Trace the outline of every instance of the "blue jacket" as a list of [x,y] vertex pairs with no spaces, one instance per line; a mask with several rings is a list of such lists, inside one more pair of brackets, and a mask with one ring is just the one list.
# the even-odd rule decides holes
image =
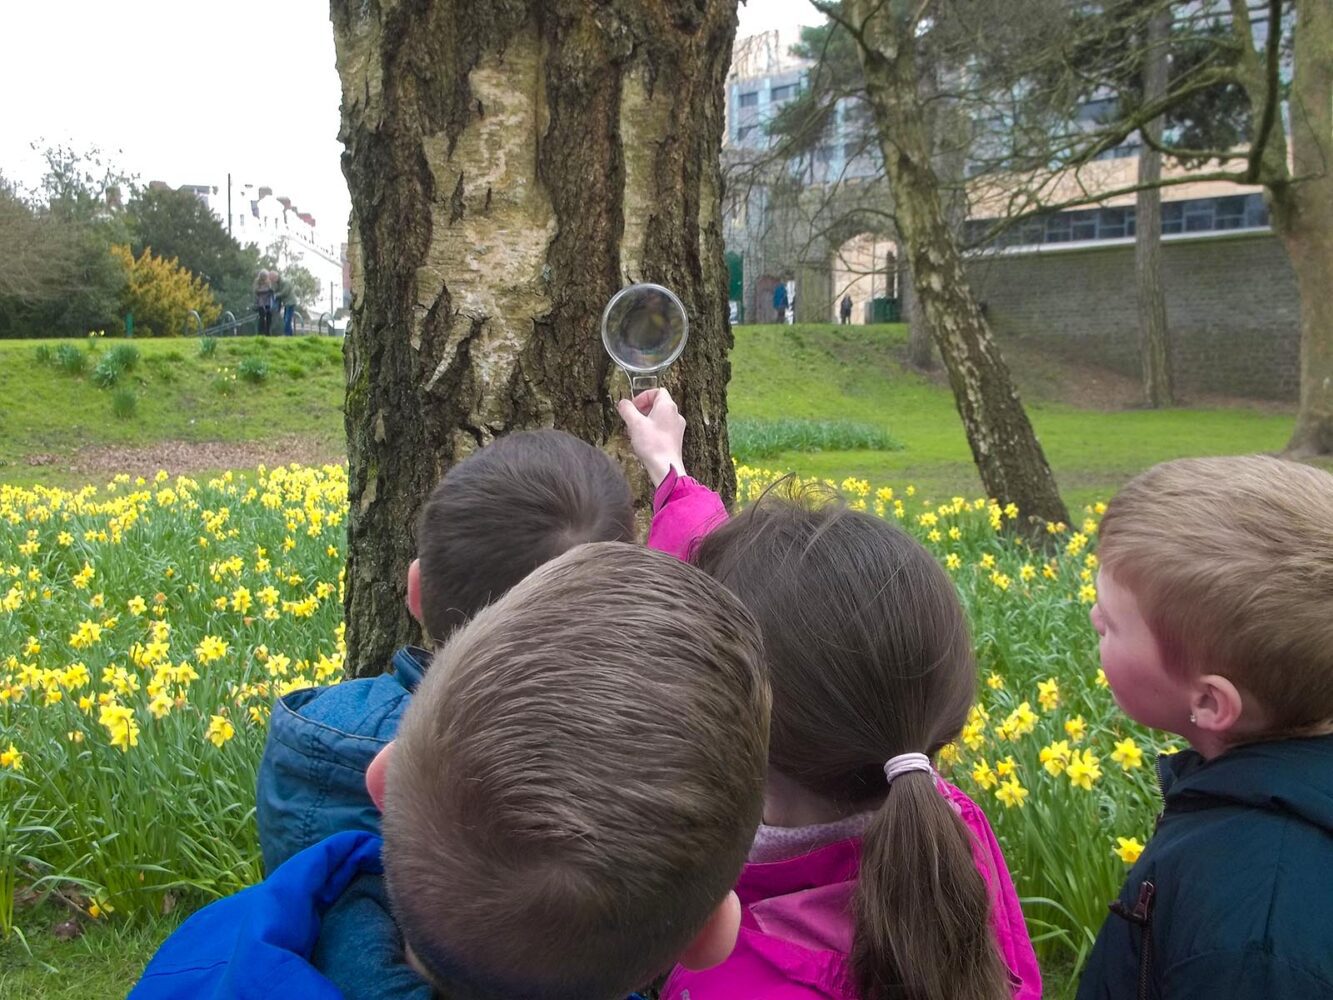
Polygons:
[[1158,759],[1165,804],[1155,833],[1132,871],[1098,937],[1079,985],[1078,1000],[1133,1000],[1139,998],[1258,1000],[1312,1000],[1333,995],[1333,736],[1245,744],[1207,762],[1193,750]]
[[266,873],[272,872],[294,855],[336,833],[351,830],[380,833],[380,816],[365,788],[365,772],[373,757],[393,738],[413,693],[429,665],[431,654],[422,648],[406,647],[395,653],[390,671],[377,677],[351,680],[330,687],[303,689],[278,700],[273,707],[266,747],[258,770],[256,804],[260,844]]
[[[210,904],[190,917],[158,950],[130,995],[131,1000],[249,1000],[272,997],[308,1000],[341,1000],[343,993],[310,962],[321,932],[324,915],[359,876],[381,874],[379,837],[359,831],[339,834],[296,855],[259,884]],[[411,973],[401,960],[398,967]]]

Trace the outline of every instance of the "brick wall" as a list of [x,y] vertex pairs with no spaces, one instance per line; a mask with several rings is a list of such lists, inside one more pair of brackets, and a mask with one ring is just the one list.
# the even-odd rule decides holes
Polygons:
[[[1299,305],[1295,279],[1280,241],[1267,231],[1169,238],[1163,241],[1163,280],[1166,292],[1172,371],[1181,389],[1295,401],[1299,390]],[[1133,263],[1133,243],[1085,247],[1051,244],[1036,252],[1017,252],[973,258],[967,268],[977,298],[985,303],[992,327],[1001,338],[1022,337],[1061,353],[1138,376],[1137,321]]]

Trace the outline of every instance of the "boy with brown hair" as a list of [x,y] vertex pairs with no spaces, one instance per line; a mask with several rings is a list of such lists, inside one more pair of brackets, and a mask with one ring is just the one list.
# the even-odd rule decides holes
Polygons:
[[[497,599],[537,567],[580,543],[607,540],[629,541],[635,538],[631,490],[622,472],[605,453],[561,430],[512,432],[455,464],[432,491],[420,514],[416,535],[418,555],[407,572],[407,607],[433,642],[442,642],[489,602]],[[390,741],[429,662],[430,651],[410,646],[396,652],[389,671],[378,676],[292,692],[275,702],[257,782],[257,822],[266,872],[270,872],[292,855],[336,832],[351,829],[379,832],[379,813],[365,791],[364,772],[375,754]]]
[[263,883],[213,905],[192,917],[153,958],[134,997],[279,995],[321,998],[363,994],[348,980],[380,974],[374,963],[385,956],[354,936],[355,948],[322,949],[314,945],[350,885],[363,903],[376,897],[360,882],[377,880],[381,865],[411,965],[451,999],[615,1000],[677,962],[700,968],[726,959],[739,930],[740,908],[732,889],[761,816],[770,700],[757,624],[735,596],[704,573],[667,555],[632,545],[603,543],[582,546],[543,566],[458,632],[437,655],[393,743],[377,757],[365,780],[385,812],[382,863],[379,837],[360,831],[340,833],[292,858]]
[[1102,929],[1080,984],[1079,1000],[1137,997],[1333,997],[1333,755],[1333,475],[1303,465],[1257,456],[1164,462],[1138,477],[1113,499],[1100,526],[1098,600],[1092,610],[1105,676],[1120,707],[1137,722],[1184,736],[1193,748],[1157,761],[1165,803],[1155,832]]

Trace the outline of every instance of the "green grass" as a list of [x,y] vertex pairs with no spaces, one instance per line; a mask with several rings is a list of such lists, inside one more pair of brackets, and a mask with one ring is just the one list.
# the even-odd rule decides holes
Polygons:
[[177,928],[182,918],[175,914],[137,923],[81,920],[82,936],[64,942],[52,934],[52,929],[70,919],[71,911],[50,901],[26,909],[21,915],[22,940],[18,934],[0,942],[0,1000],[96,1000],[125,996],[162,940]]
[[[791,468],[803,474],[841,479],[849,475],[899,487],[911,483],[932,497],[979,496],[982,487],[948,386],[904,369],[899,359],[906,339],[905,326],[794,326],[740,327],[736,331],[730,411],[734,418],[836,420],[887,426],[904,447],[895,451],[862,450],[807,453],[786,450],[764,460],[768,468]],[[1292,428],[1292,416],[1248,407],[1103,411],[1080,408],[1052,398],[1059,391],[1058,374],[1014,367],[1029,415],[1068,504],[1076,510],[1092,500],[1107,498],[1129,478],[1156,462],[1185,456],[1273,451],[1283,447]]]
[[[171,338],[135,340],[133,345],[99,340],[91,351],[85,342],[0,341],[0,482],[74,485],[61,462],[31,466],[26,459],[34,454],[67,457],[82,447],[143,445],[159,441],[263,442],[286,435],[303,435],[318,449],[337,455],[345,445],[342,412],[344,375],[339,338],[240,338],[219,338],[210,356],[203,356],[197,342]],[[114,391],[126,387],[138,397],[133,416],[114,417]],[[93,384],[92,373],[100,365],[117,374],[107,380],[110,391]],[[51,361],[42,364],[36,356],[44,346]],[[264,373],[255,381],[237,380],[238,371],[244,376]],[[229,390],[221,393],[214,384],[226,380]],[[133,346],[135,360],[123,349]]]
[[[341,341],[333,338],[242,338],[193,341],[170,339],[134,341],[140,363],[120,369],[114,385],[132,389],[139,399],[133,418],[112,419],[113,396],[92,386],[89,372],[125,344],[98,342],[93,356],[82,342],[0,341],[0,481],[77,485],[61,464],[29,466],[26,456],[48,454],[65,457],[81,446],[149,444],[161,440],[259,442],[288,434],[310,437],[317,448],[335,455],[343,449]],[[928,378],[905,369],[900,360],[907,339],[904,326],[743,326],[736,330],[730,405],[738,460],[841,480],[848,475],[899,487],[912,483],[930,496],[979,495],[981,488],[951,395],[943,378]],[[1024,400],[1068,504],[1074,509],[1111,494],[1132,475],[1159,461],[1181,456],[1279,450],[1290,432],[1292,417],[1278,408],[1253,406],[1101,411],[1071,404],[1064,365],[1004,343]]]

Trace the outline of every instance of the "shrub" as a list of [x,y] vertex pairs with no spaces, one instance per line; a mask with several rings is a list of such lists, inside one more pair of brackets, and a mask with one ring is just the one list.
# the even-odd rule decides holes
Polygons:
[[203,358],[210,358],[215,355],[218,344],[217,338],[205,336],[201,339],[199,345],[199,356]]
[[87,356],[72,343],[63,343],[57,347],[54,353],[54,361],[57,367],[66,373],[72,375],[83,374],[87,364]]
[[43,344],[37,346],[34,352],[34,358],[37,364],[41,365],[45,365],[50,363],[52,359],[52,353],[49,345]]
[[264,381],[268,375],[268,365],[263,359],[248,357],[239,362],[237,369],[237,375],[244,380],[253,384],[257,384]]
[[134,314],[136,329],[150,336],[172,336],[181,334],[191,309],[198,312],[205,326],[214,322],[222,311],[207,284],[179,265],[176,260],[154,256],[147,247],[136,260],[128,246],[117,245],[111,248],[111,253],[120,263],[126,275],[127,283],[121,297],[121,309]]
[[138,349],[132,345],[127,343],[118,345],[109,352],[105,360],[113,364],[122,372],[132,371],[137,365],[140,359]]
[[128,419],[135,414],[137,406],[137,397],[133,390],[126,388],[122,388],[115,391],[112,396],[112,412],[118,419]]
[[108,356],[100,360],[92,371],[91,380],[98,388],[108,388],[116,384],[121,373],[120,367]]
[[789,419],[765,420],[740,418],[730,420],[728,427],[732,453],[739,459],[767,458],[788,451],[805,452],[866,450],[901,450],[903,446],[884,429],[873,425],[841,421]]

